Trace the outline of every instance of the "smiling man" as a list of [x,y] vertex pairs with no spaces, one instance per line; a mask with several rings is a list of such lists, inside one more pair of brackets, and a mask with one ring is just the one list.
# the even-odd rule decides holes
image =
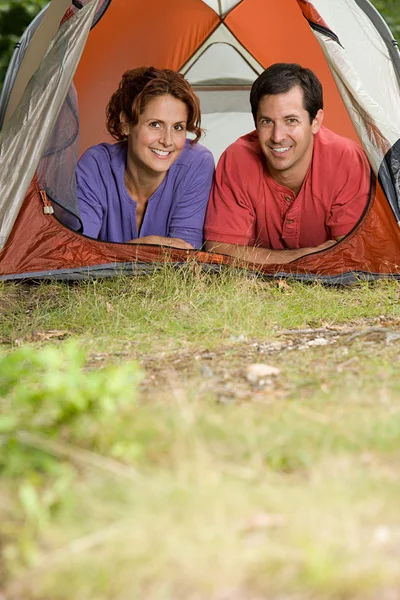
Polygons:
[[206,249],[261,264],[285,264],[310,253],[325,249],[339,241],[351,231],[360,219],[368,202],[370,190],[370,166],[364,152],[358,144],[323,127],[323,93],[321,84],[313,72],[296,64],[277,63],[273,65],[261,74],[252,87],[250,99],[256,130],[240,138],[228,148],[220,158],[208,208],[205,226]]

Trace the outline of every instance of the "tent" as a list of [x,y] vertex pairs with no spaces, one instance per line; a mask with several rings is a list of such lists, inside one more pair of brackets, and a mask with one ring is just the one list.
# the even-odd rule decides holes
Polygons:
[[323,252],[314,253],[285,265],[256,266],[247,263],[246,268],[271,276],[349,283],[363,278],[400,277],[400,54],[389,28],[368,0],[173,0],[54,0],[35,18],[17,46],[4,82],[0,103],[0,279],[43,278],[77,279],[89,276],[104,276],[122,272],[141,273],[166,260],[176,264],[194,260],[215,270],[233,262],[229,257],[203,252],[165,249],[153,246],[106,243],[82,236],[74,184],[74,170],[79,156],[89,145],[109,140],[105,127],[104,109],[124,70],[144,65],[180,70],[189,79],[200,98],[206,135],[203,143],[213,151],[216,160],[227,145],[253,128],[248,100],[251,84],[262,70],[274,62],[297,62],[314,70],[324,84],[326,126],[363,144],[372,168],[370,201],[360,222],[343,241]]

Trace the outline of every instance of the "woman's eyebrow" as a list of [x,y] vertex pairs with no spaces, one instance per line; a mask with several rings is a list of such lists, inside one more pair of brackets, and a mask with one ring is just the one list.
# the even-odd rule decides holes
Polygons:
[[[148,122],[157,121],[157,122],[165,124],[165,121],[162,120],[156,117],[152,118],[150,118],[146,119],[146,123]],[[186,120],[182,120],[174,123],[174,125],[181,124],[186,124],[187,122]]]

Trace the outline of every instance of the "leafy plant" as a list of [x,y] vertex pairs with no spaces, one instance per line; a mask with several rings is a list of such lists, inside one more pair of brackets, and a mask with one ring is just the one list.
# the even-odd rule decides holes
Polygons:
[[140,369],[132,362],[93,371],[85,369],[86,355],[76,342],[67,342],[61,346],[47,346],[38,351],[30,346],[24,346],[0,358],[0,471],[10,482],[19,501],[20,510],[26,525],[22,534],[24,539],[17,540],[18,549],[29,563],[34,549],[31,543],[35,536],[48,522],[53,510],[70,499],[69,493],[76,471],[70,462],[54,457],[46,446],[49,440],[68,438],[75,425],[79,429],[79,420],[85,420],[85,427],[81,427],[80,431],[87,431],[87,424],[110,424],[121,419],[124,408],[135,403],[137,388],[142,376]]

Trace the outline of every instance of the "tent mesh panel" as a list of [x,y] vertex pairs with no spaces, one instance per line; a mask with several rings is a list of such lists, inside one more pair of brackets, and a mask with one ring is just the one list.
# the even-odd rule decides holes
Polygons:
[[82,231],[82,224],[79,217],[79,210],[76,192],[75,171],[78,159],[79,145],[79,119],[76,90],[72,85],[63,105],[45,151],[38,166],[37,173],[39,187],[45,191],[53,202],[56,217],[65,225],[76,231]]

